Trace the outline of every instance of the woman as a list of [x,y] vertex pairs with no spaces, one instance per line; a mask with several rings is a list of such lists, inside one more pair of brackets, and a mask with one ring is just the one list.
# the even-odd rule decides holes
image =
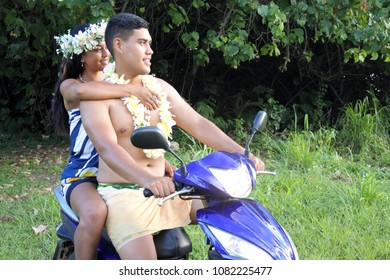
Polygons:
[[[80,24],[71,31],[64,35],[54,37],[60,48],[56,51],[63,54],[63,60],[60,66],[58,80],[55,87],[52,109],[54,115],[56,132],[70,135],[70,157],[68,165],[64,168],[61,178],[63,194],[69,204],[78,216],[80,221],[74,236],[76,259],[96,259],[96,251],[107,214],[106,204],[96,190],[97,185],[96,176],[98,165],[98,155],[82,125],[79,107],[80,100],[93,100],[117,98],[133,95],[137,96],[143,104],[151,109],[158,109],[158,101],[156,95],[146,87],[127,85],[119,85],[103,82],[104,76],[103,69],[109,64],[110,54],[104,42],[104,34],[106,21],[96,24]],[[174,169],[168,162],[166,168],[167,174],[172,176]]]

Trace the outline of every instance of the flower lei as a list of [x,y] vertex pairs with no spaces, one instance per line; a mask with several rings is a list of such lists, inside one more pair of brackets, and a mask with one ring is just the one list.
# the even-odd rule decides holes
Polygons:
[[72,58],[74,54],[78,55],[84,52],[96,49],[100,42],[104,41],[104,35],[107,23],[105,20],[104,20],[99,23],[95,24],[91,24],[83,33],[81,30],[73,36],[70,34],[71,30],[68,30],[68,33],[61,36],[53,36],[59,48],[56,50],[57,54],[62,53],[63,57],[67,57]]
[[[155,125],[162,130],[167,139],[172,138],[172,127],[177,123],[173,120],[173,116],[169,110],[171,108],[170,103],[167,98],[167,93],[163,91],[161,85],[153,75],[144,75],[142,78],[143,85],[148,88],[157,93],[159,100],[159,109],[158,107],[160,121]],[[130,95],[132,96],[121,98],[125,107],[127,108],[132,115],[134,129],[146,126],[150,126],[150,110],[144,106],[136,96]],[[131,80],[125,80],[124,75],[120,76],[115,73],[115,63],[111,63],[104,69],[105,79],[107,82],[119,84],[128,84]],[[162,149],[143,149],[145,155],[149,158],[155,159],[161,157],[166,151]]]

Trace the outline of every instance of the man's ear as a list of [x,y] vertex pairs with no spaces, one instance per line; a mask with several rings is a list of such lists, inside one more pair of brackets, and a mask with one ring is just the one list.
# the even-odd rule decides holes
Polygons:
[[114,38],[113,41],[113,48],[115,52],[117,52],[122,53],[122,49],[123,43],[121,39],[119,38]]

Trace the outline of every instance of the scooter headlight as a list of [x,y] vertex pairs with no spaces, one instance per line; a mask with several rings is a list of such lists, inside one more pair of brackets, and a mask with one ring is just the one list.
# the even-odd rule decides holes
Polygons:
[[240,259],[257,260],[268,261],[274,259],[267,252],[249,242],[246,241],[241,238],[229,233],[216,228],[209,225],[208,227],[213,234],[218,240],[229,255],[236,257]]
[[225,190],[231,197],[240,198],[244,198],[248,196],[252,190],[252,179],[250,173],[245,165],[241,165],[238,169],[227,169],[212,167],[209,168],[210,171],[218,180],[223,186]]

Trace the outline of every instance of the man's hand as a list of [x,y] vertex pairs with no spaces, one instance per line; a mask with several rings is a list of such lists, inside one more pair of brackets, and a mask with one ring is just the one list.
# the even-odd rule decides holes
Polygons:
[[141,185],[143,186],[143,187],[150,190],[154,195],[154,197],[158,198],[161,197],[165,197],[175,192],[175,186],[171,178],[169,177],[157,177],[146,183]]
[[171,178],[173,177],[174,172],[178,169],[177,167],[172,165],[165,159],[165,175]]
[[253,163],[255,167],[256,171],[263,171],[265,169],[265,165],[263,161],[262,161],[258,158],[252,154],[251,153],[249,157],[250,159]]

